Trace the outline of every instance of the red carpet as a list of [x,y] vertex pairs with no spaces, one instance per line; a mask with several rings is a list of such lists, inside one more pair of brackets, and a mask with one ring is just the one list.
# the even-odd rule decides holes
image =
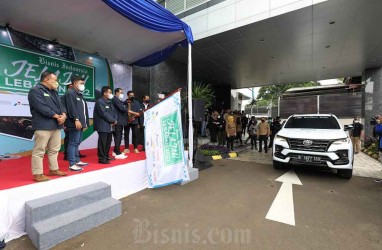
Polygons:
[[[31,173],[31,156],[26,156],[19,159],[10,160],[6,160],[0,161],[0,190],[12,188],[37,183],[33,181],[33,177]],[[88,162],[90,164],[84,168],[84,170],[80,172],[68,171],[68,162],[63,160],[63,153],[59,153],[58,161],[60,170],[68,172],[68,176],[74,175],[116,166],[132,162],[146,159],[145,152],[141,152],[138,154],[133,153],[125,154],[129,157],[127,159],[121,160],[120,159],[111,161],[111,164],[99,164],[97,156],[97,149],[92,149],[88,150],[81,150],[81,154],[85,154],[86,157],[80,159],[84,162]],[[49,171],[47,156],[45,154],[44,161],[44,173],[48,175]],[[50,177],[51,179],[60,178],[67,178],[65,177]],[[131,153],[133,151],[130,149]]]

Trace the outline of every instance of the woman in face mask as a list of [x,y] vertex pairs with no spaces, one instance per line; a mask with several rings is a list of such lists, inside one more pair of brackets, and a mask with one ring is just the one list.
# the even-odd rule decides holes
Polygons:
[[232,151],[233,151],[234,139],[235,141],[236,133],[236,124],[234,120],[234,117],[231,113],[229,116],[228,114],[226,125],[226,132],[228,140],[227,143],[227,148],[228,148]]

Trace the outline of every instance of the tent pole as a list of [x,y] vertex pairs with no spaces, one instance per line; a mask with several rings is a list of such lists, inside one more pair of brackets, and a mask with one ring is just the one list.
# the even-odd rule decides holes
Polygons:
[[189,149],[189,165],[188,163],[189,169],[193,167],[193,120],[192,99],[192,56],[191,58],[192,47],[191,43],[188,43],[188,107],[189,127],[188,137]]

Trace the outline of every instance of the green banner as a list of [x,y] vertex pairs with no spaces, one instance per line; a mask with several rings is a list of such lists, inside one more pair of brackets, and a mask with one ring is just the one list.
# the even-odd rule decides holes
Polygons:
[[[57,75],[59,84],[70,82],[71,77],[74,75],[79,75],[85,79],[85,86],[84,97],[87,99],[94,99],[95,96],[94,91],[94,67],[69,61],[17,48],[1,44],[0,45],[0,90],[19,93],[27,93],[34,85],[40,81],[41,73],[48,70],[53,72]],[[61,95],[66,92],[66,86],[60,85],[58,90]]]
[[162,134],[163,146],[164,166],[170,166],[177,163],[181,162],[183,160],[182,145],[181,146],[182,140],[182,135],[180,130],[180,126],[178,120],[178,111],[174,112],[161,118],[161,124]]

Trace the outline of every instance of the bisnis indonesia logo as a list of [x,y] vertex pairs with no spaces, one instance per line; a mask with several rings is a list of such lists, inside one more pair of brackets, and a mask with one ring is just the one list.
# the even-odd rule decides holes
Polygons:
[[29,104],[27,103],[23,103],[20,101],[15,101],[17,102],[13,102],[12,105],[13,106],[29,106]]
[[242,245],[251,243],[251,230],[247,229],[218,228],[214,227],[207,229],[200,230],[200,229],[191,227],[190,224],[186,223],[180,227],[172,228],[161,227],[156,223],[151,223],[146,219],[141,219],[135,218],[132,220],[135,225],[133,231],[134,239],[134,243],[139,244],[182,244],[223,245]]

